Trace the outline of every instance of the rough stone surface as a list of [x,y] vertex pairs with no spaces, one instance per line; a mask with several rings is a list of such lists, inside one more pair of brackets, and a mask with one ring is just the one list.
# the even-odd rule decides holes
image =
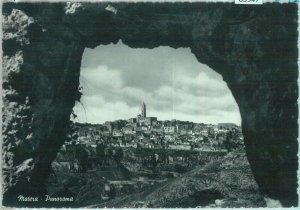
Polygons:
[[297,185],[298,115],[297,101],[298,95],[297,74],[297,4],[265,4],[261,6],[240,6],[232,4],[209,3],[162,4],[144,3],[135,4],[123,3],[74,3],[4,3],[3,8],[3,117],[3,151],[4,205],[16,206],[17,194],[40,196],[44,193],[43,187],[50,170],[50,166],[65,138],[67,125],[75,100],[80,100],[79,85],[79,74],[82,54],[85,47],[93,48],[101,44],[115,43],[119,40],[131,47],[153,48],[158,46],[183,47],[190,47],[199,62],[206,64],[222,75],[238,104],[242,119],[242,127],[248,159],[261,192],[272,198],[280,200],[284,206],[298,205]]
[[[252,208],[266,207],[266,203],[261,195],[258,191],[258,187],[254,180],[247,160],[244,153],[229,153],[225,156],[219,157],[207,161],[205,165],[196,167],[192,170],[177,177],[138,192],[134,191],[130,194],[127,193],[109,201],[102,203],[98,202],[87,207],[108,208],[133,208],[140,207],[163,208],[195,208],[200,207],[205,208],[235,208],[239,207]],[[92,194],[94,192],[88,192]]]

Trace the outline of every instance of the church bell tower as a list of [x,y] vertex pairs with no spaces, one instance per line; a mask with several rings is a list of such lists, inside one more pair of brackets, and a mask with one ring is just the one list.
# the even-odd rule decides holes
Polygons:
[[141,109],[141,116],[142,118],[146,118],[146,106],[144,102],[142,102]]

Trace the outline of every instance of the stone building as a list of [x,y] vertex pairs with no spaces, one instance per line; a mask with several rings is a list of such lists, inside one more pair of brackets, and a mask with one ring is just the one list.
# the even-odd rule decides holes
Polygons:
[[141,109],[141,116],[142,118],[146,118],[146,106],[144,102],[142,102]]

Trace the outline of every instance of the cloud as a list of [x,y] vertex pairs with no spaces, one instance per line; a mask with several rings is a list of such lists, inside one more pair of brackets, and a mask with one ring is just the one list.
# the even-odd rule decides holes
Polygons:
[[81,101],[85,109],[78,103],[73,110],[79,115],[78,120],[82,122],[102,123],[107,120],[126,119],[136,116],[139,113],[141,101],[146,101],[148,116],[155,116],[162,120],[171,119],[176,118],[176,119],[207,123],[230,122],[240,124],[240,114],[236,103],[230,91],[220,75],[215,72],[205,65],[198,62],[193,54],[186,48],[174,49],[167,47],[161,47],[150,50],[148,49],[132,49],[120,43],[116,45],[101,46],[93,50],[86,49],[82,61],[82,66],[80,82],[83,87],[83,95]]
[[177,75],[187,74],[194,78],[199,72],[204,72],[213,77],[218,75],[207,66],[198,62],[189,48],[183,48],[175,49],[168,47],[159,47],[151,50],[138,48],[134,49],[128,47],[121,42],[120,42],[115,45],[100,46],[94,49],[85,49],[82,61],[82,66],[85,68],[96,68],[101,65],[105,65],[112,69],[118,69],[122,70],[121,72],[123,80],[125,86],[138,87],[148,91],[159,88],[162,84],[171,84],[172,80],[172,74]]
[[81,71],[81,79],[85,84],[86,88],[98,89],[105,88],[105,90],[116,89],[120,88],[123,86],[123,82],[121,76],[121,71],[119,70],[112,69],[108,69],[108,67],[104,65],[100,65],[94,68],[82,68]]

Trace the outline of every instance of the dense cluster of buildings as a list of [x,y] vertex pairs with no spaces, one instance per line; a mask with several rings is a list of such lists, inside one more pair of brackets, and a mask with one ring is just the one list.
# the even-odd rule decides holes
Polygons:
[[102,142],[108,145],[122,147],[136,147],[159,148],[188,149],[217,150],[226,149],[230,150],[230,147],[243,147],[243,139],[240,127],[232,123],[220,123],[216,125],[200,123],[195,123],[187,121],[171,120],[160,121],[155,117],[148,117],[146,113],[146,107],[145,103],[142,103],[141,108],[141,113],[134,118],[131,118],[127,120],[108,121],[103,124],[75,124],[78,138],[76,138],[77,143],[94,145],[97,143]]

